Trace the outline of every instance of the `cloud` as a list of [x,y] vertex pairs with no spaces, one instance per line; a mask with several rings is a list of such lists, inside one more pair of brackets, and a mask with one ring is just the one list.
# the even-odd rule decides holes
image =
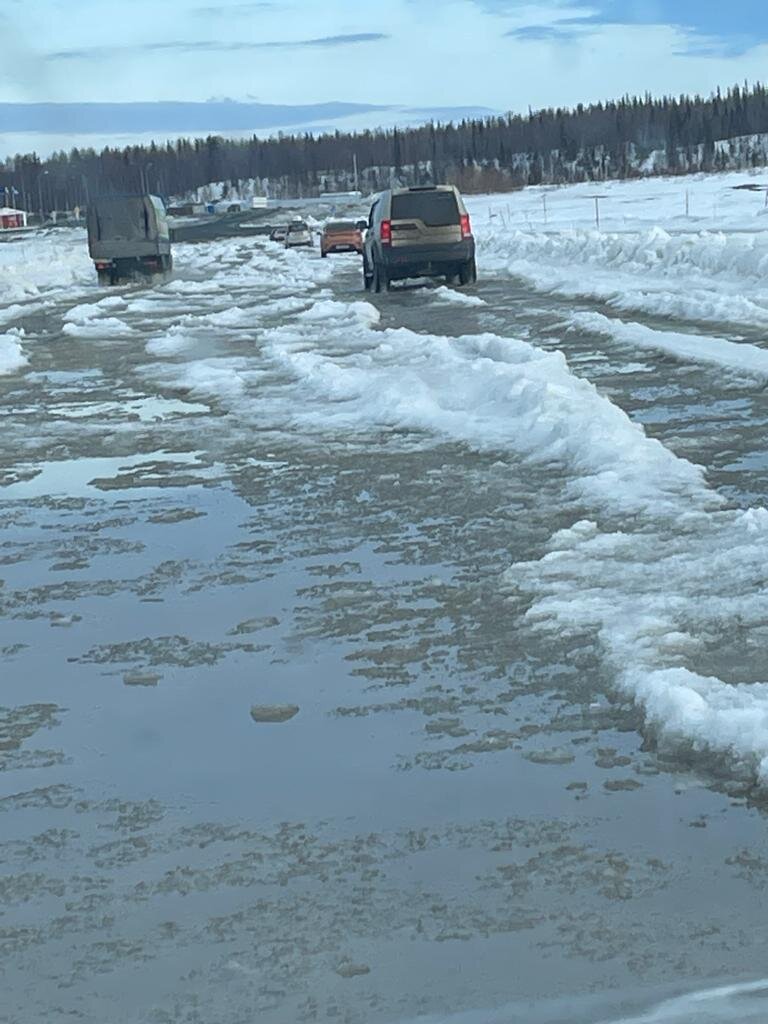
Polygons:
[[739,0],[735,3],[727,4],[702,0],[590,0],[591,11],[585,12],[583,0],[569,0],[575,9],[571,16],[558,20],[558,29],[575,32],[590,26],[668,26],[679,30],[686,38],[686,44],[678,51],[678,55],[691,56],[738,57],[768,41],[768,6],[764,0]]
[[568,42],[584,34],[583,30],[576,30],[570,26],[566,29],[551,25],[532,25],[507,31],[504,35],[523,42]]
[[120,47],[93,47],[56,51],[46,54],[47,61],[83,60],[100,60],[123,56],[158,53],[230,53],[247,51],[335,47],[381,41],[389,38],[387,34],[374,32],[336,35],[300,40],[282,40],[253,42],[243,41],[217,41],[213,40],[156,42]]
[[487,13],[514,18],[519,23],[503,34],[508,38],[523,42],[564,42],[576,40],[607,27],[666,27],[678,33],[681,42],[674,52],[676,56],[733,58],[744,55],[759,45],[768,41],[768,4],[763,0],[738,0],[730,5],[706,0],[550,0],[550,4],[540,4],[538,12],[525,0],[472,0],[475,6]]

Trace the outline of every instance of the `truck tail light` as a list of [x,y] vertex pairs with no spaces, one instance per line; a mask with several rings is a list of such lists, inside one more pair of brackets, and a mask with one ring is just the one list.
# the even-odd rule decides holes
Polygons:
[[466,213],[461,215],[460,221],[462,240],[471,237],[471,223],[469,214]]
[[385,220],[381,222],[380,229],[380,240],[382,244],[391,244],[392,240],[392,225],[390,220]]

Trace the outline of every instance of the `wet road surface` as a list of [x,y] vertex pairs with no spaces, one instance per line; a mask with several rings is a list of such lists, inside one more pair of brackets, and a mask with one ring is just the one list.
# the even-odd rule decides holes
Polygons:
[[[402,1021],[512,1005],[509,1020],[582,1021],[716,979],[759,975],[767,937],[761,898],[768,870],[763,813],[748,782],[709,762],[657,747],[632,703],[616,697],[613,668],[589,629],[557,636],[534,628],[507,573],[544,557],[551,536],[589,515],[559,466],[524,459],[514,445],[477,446],[424,428],[334,420],[345,394],[327,397],[328,422],[273,349],[308,309],[296,338],[304,348],[315,302],[370,302],[382,316],[374,331],[392,328],[446,338],[487,333],[565,352],[570,367],[673,453],[701,465],[728,508],[750,508],[765,496],[767,396],[756,381],[622,347],[564,326],[573,312],[597,306],[535,294],[515,280],[486,279],[470,292],[485,304],[470,305],[424,288],[366,297],[355,260],[292,254],[284,274],[269,276],[272,248],[250,241],[179,247],[177,278],[159,289],[93,294],[17,319],[27,334],[28,371],[0,379],[1,689],[0,706],[0,1021],[222,1022]],[[765,679],[760,632],[735,638],[729,626],[697,655],[697,668]],[[298,705],[291,720],[265,724],[252,708]],[[603,530],[627,526],[621,511],[607,506],[599,518]],[[334,333],[321,343],[334,357],[348,341]]]

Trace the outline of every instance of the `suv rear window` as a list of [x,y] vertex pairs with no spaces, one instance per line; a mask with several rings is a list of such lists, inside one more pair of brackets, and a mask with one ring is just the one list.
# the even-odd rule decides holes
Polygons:
[[326,225],[326,232],[348,232],[357,230],[357,226],[355,222],[349,221],[340,221],[336,222],[331,222]]
[[393,196],[392,200],[391,215],[391,220],[409,220],[416,219],[420,220],[428,227],[438,227],[459,224],[460,220],[458,208],[454,193],[450,190],[449,191],[412,192]]

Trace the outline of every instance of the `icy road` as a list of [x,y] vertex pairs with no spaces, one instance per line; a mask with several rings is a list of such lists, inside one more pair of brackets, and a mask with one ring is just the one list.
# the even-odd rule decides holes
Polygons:
[[[459,1024],[764,1019],[768,850],[764,818],[768,785],[768,342],[768,233],[668,232],[648,225],[620,233],[516,231],[477,201],[481,283],[463,292],[433,287],[366,296],[355,259],[326,260],[253,239],[177,247],[175,279],[155,289],[97,290],[77,232],[0,246],[0,522],[0,1021],[239,1024],[309,1021],[392,1024],[422,1017]],[[692,999],[684,993],[743,983]]]

